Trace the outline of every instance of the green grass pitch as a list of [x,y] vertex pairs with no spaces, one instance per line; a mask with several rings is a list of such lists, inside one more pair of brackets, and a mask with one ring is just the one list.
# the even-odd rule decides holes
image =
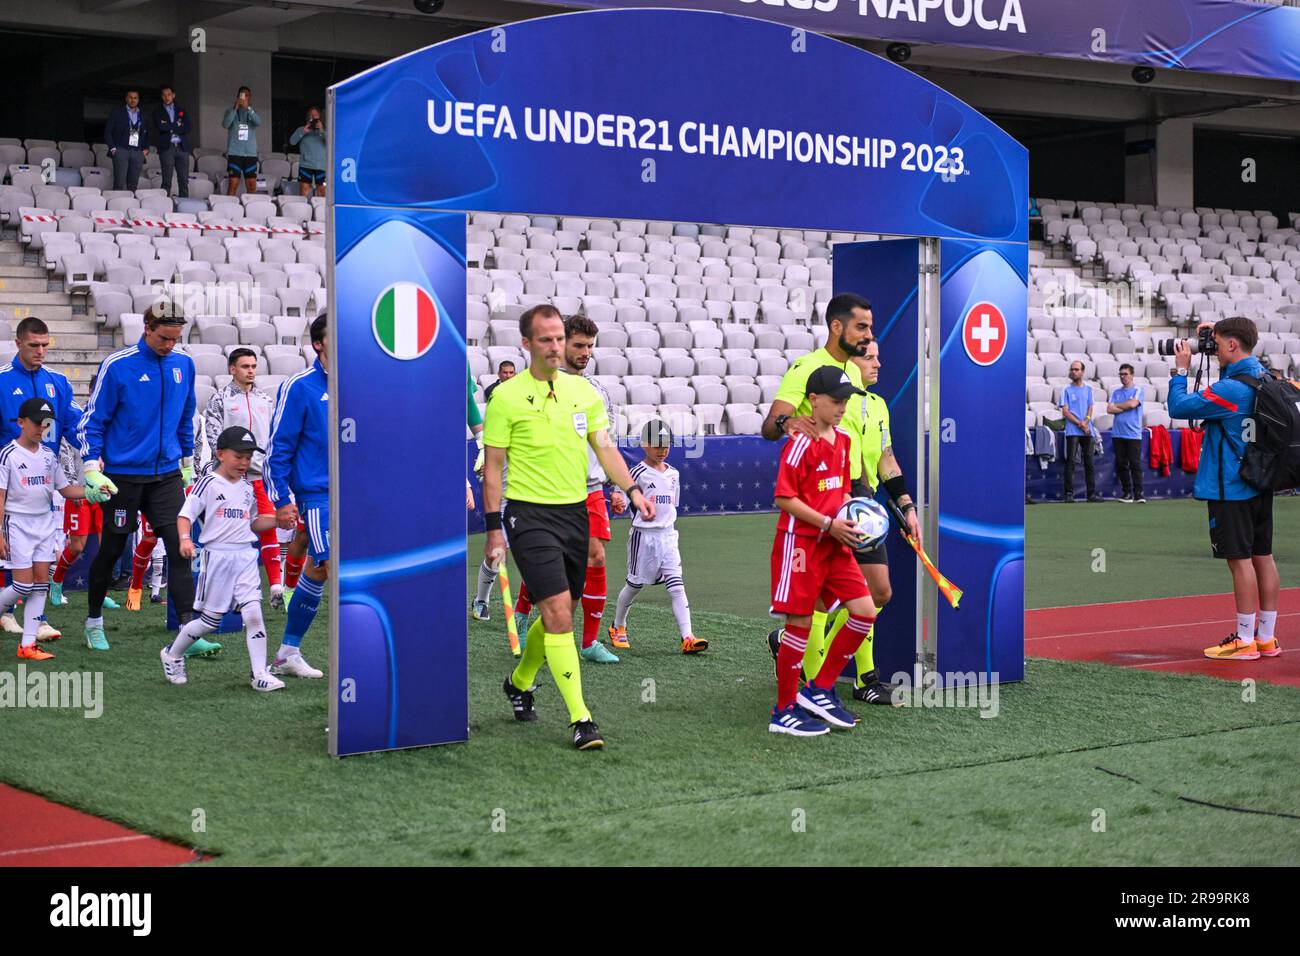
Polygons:
[[[1030,660],[1026,682],[1001,689],[997,719],[982,719],[976,709],[866,709],[857,730],[808,741],[770,735],[765,722],[775,689],[765,636],[771,515],[687,518],[678,524],[696,633],[714,643],[702,657],[682,657],[663,589],[645,588],[629,621],[633,647],[620,665],[583,666],[584,689],[610,745],[601,753],[572,752],[559,696],[542,670],[537,724],[515,724],[499,686],[512,665],[496,591],[491,624],[470,623],[471,742],[461,745],[333,760],[326,756],[327,682],[293,680],[284,691],[262,696],[249,689],[242,633],[228,635],[221,657],[190,663],[191,684],[172,688],[160,676],[161,609],[107,612],[111,653],[94,655],[79,641],[84,598],[50,614],[68,635],[54,646],[57,670],[100,670],[104,673],[105,712],[95,721],[65,710],[0,711],[0,780],[218,855],[214,864],[853,864],[867,839],[879,860],[903,864],[1295,864],[1295,820],[1197,807],[1176,797],[1291,813],[1300,812],[1293,743],[1300,716],[1300,690],[1262,685],[1253,704],[1233,682],[1084,664]],[[1224,568],[1207,557],[1201,505],[1171,501],[1143,506],[1089,505],[1028,507],[1030,607],[1225,591]],[[1300,535],[1300,501],[1279,500],[1277,534],[1285,584]],[[622,582],[627,524],[619,520],[609,554],[611,602]],[[318,665],[327,658],[323,619],[303,644]],[[277,645],[284,613],[268,611],[269,646]],[[1092,549],[1107,549],[1107,573],[1091,574]],[[471,587],[483,540],[472,538],[468,572]],[[5,638],[0,668],[14,670],[13,637]],[[1094,832],[1095,810],[1105,810],[1105,832]],[[191,826],[201,808],[206,829]]]

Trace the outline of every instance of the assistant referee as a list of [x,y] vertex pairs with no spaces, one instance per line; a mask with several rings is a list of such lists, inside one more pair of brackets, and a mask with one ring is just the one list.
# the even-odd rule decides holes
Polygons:
[[[625,491],[645,521],[654,520],[654,506],[632,480],[623,457],[608,436],[609,423],[604,404],[592,384],[580,376],[560,374],[565,352],[565,323],[557,308],[538,304],[520,316],[521,341],[531,355],[529,371],[499,384],[487,409],[483,438],[486,449],[483,489],[487,529],[485,557],[488,564],[504,559],[506,546],[503,526],[524,582],[541,614],[529,630],[522,659],[503,685],[518,721],[537,720],[533,703],[534,681],[544,659],[568,708],[576,748],[583,750],[603,747],[604,741],[582,697],[579,661],[572,626],[574,604],[581,598],[586,575],[589,529],[587,498],[588,445],[594,450],[609,480]],[[501,515],[502,470],[508,454],[510,467],[510,498]]]

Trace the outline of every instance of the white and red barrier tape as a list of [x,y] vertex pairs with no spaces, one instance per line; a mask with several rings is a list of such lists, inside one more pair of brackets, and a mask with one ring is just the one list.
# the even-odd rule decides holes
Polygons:
[[[194,229],[215,232],[225,232],[306,236],[323,232],[323,224],[314,224],[321,226],[320,230],[279,226],[275,227],[249,223],[206,223],[173,221],[160,219],[128,218],[103,215],[91,216],[94,222],[102,225],[135,226],[150,228],[177,229]],[[37,214],[24,214],[21,219],[28,222],[57,222],[60,218],[53,215]]]

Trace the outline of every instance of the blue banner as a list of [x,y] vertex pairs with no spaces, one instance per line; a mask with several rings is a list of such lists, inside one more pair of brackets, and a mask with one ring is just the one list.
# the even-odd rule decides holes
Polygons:
[[[1192,497],[1196,472],[1182,469],[1182,428],[1169,430],[1169,461],[1154,469],[1150,463],[1151,432],[1144,429],[1141,459],[1144,496],[1149,499]],[[1062,500],[1065,444],[1063,432],[1054,432],[1055,458],[1049,459],[1039,456],[1026,456],[1026,490],[1029,498],[1036,502],[1054,502]],[[1110,431],[1102,433],[1103,453],[1093,459],[1097,491],[1105,497],[1117,497],[1122,493]],[[1076,497],[1081,497],[1084,490],[1083,465],[1077,459],[1074,464],[1074,486]]]
[[[890,410],[890,433],[893,451],[909,487],[915,488],[924,476],[917,474],[917,391],[915,382],[918,330],[917,292],[920,242],[915,238],[836,245],[833,261],[835,293],[851,292],[867,298],[873,306],[873,335],[880,344],[881,375],[872,391],[884,398]],[[875,639],[874,656],[878,670],[885,675],[912,673],[916,655],[916,559],[909,546],[895,533],[888,538],[892,596]]]
[[[627,10],[545,17],[458,37],[373,68],[330,89],[333,242],[338,464],[333,480],[338,587],[333,752],[346,753],[466,738],[465,527],[460,495],[465,313],[464,217],[449,210],[711,222],[1018,243],[1022,259],[1028,234],[1028,159],[1026,149],[966,104],[895,64],[839,42],[757,19],[691,11]],[[718,480],[719,506],[770,507],[770,470],[735,489]],[[385,488],[393,461],[416,488],[397,505]],[[423,346],[424,297],[443,322],[431,347]],[[393,304],[381,300],[401,285],[404,332],[394,340]]]
[[[1011,51],[1019,53],[1288,80],[1300,80],[1300,9],[1244,0],[1046,0],[662,0],[656,5],[717,11],[763,18],[827,34]],[[645,6],[645,0],[536,0],[568,6],[622,8]]]
[[[468,736],[465,507],[458,492],[466,465],[460,442],[466,405],[464,216],[457,214],[338,207],[334,208],[335,282],[334,324],[339,431],[332,564],[338,596],[337,659],[329,674],[333,683],[331,752],[338,755],[466,740]],[[438,442],[437,418],[461,430],[450,447]]]
[[994,124],[950,94],[889,62],[842,43],[755,19],[699,12],[628,10],[546,17],[459,37],[396,60],[334,87],[334,187],[337,203],[709,222],[1027,242],[1027,151]]
[[[684,516],[736,514],[773,512],[772,493],[781,445],[755,436],[710,436],[696,439],[698,445],[674,453],[671,464],[682,473],[685,498],[679,512]],[[1177,430],[1171,432],[1172,464],[1169,475],[1149,466],[1149,432],[1143,439],[1144,492],[1149,499],[1191,497],[1195,473],[1183,471],[1180,465],[1181,433]],[[1059,501],[1062,493],[1063,435],[1056,434],[1057,457],[1042,464],[1037,456],[1026,456],[1025,490],[1035,502]],[[1095,459],[1097,486],[1101,494],[1115,497],[1121,492],[1109,432],[1103,432],[1104,453]],[[892,432],[895,451],[910,484],[914,484],[914,430],[895,425]],[[889,615],[910,613],[914,582],[899,574],[893,579],[894,596]],[[477,535],[485,531],[480,487],[467,465],[466,477],[473,480],[476,508],[469,513],[468,532]],[[906,422],[905,396],[898,395],[891,406],[891,417],[900,423]],[[882,383],[873,392],[897,395],[897,385],[889,383],[882,368]],[[1075,493],[1083,491],[1082,465],[1075,463]],[[639,453],[624,449],[630,466],[640,460]],[[913,364],[890,361],[887,354],[885,366],[912,368]],[[467,454],[471,463],[477,449],[470,443]],[[911,555],[904,545],[897,555],[906,558]],[[754,476],[745,482],[736,479],[742,474]],[[628,517],[611,514],[613,521]],[[894,536],[891,547],[902,542]],[[900,669],[910,669],[906,661]]]
[[1021,680],[1024,674],[1024,471],[1020,457],[1023,453],[1024,385],[1026,363],[1028,258],[1026,246],[944,241],[940,247],[941,305],[939,431],[939,528],[938,565],[944,575],[965,591],[957,611],[944,600],[939,601],[937,668],[946,673],[986,672],[1003,681]]
[[[756,436],[711,436],[682,439],[682,447],[674,449],[671,462],[681,475],[682,501],[677,513],[684,516],[754,513],[773,511],[773,494],[781,445]],[[481,491],[475,478],[475,509],[469,514],[469,533],[476,534],[485,531]],[[624,456],[630,468],[644,457],[634,443],[623,447]],[[611,517],[617,520],[630,515],[615,516],[610,510]]]

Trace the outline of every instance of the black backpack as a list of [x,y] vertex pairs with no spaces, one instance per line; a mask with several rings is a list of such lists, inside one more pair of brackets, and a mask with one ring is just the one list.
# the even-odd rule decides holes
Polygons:
[[1300,384],[1266,374],[1260,378],[1238,375],[1233,378],[1251,387],[1255,393],[1255,409],[1252,417],[1255,424],[1254,441],[1246,443],[1239,475],[1246,484],[1262,492],[1284,490],[1300,487]]

